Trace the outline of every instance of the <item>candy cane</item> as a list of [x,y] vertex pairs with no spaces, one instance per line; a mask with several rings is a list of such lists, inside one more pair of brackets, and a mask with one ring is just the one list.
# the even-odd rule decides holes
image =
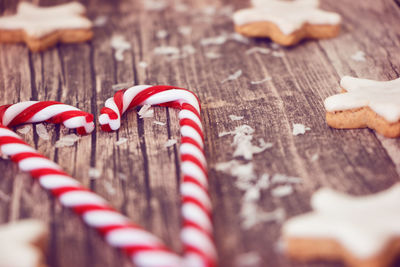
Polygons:
[[[106,100],[105,106],[101,111],[99,121],[103,130],[107,131],[116,130],[120,127],[122,114],[136,106],[147,104],[171,107],[181,109],[179,113],[181,140],[181,144],[180,148],[182,181],[180,188],[182,199],[182,203],[181,212],[183,221],[182,223],[181,238],[184,248],[184,266],[215,266],[216,262],[216,250],[213,239],[213,233],[211,217],[211,203],[208,191],[208,179],[206,169],[206,161],[203,148],[204,144],[202,126],[200,116],[200,105],[196,96],[191,92],[185,89],[169,86],[158,86],[141,85],[118,91],[113,97]],[[144,255],[141,251],[137,251],[136,255],[144,260],[153,257],[157,257],[157,251]],[[151,244],[150,235],[148,240],[136,241],[136,237],[132,235],[131,242],[146,242],[146,244]],[[125,245],[129,246],[129,241]]]
[[[56,123],[62,123],[68,128],[75,129],[80,133],[89,133],[94,130],[93,116],[74,107],[53,101],[28,101],[10,105],[0,106],[0,149],[3,154],[11,157],[14,162],[18,163],[19,168],[30,173],[32,177],[38,179],[41,186],[49,191],[58,198],[62,205],[71,209],[83,218],[85,223],[99,231],[110,245],[119,248],[123,248],[126,253],[133,256],[131,260],[139,266],[166,266],[170,267],[181,266],[181,259],[165,247],[160,240],[135,225],[125,216],[114,210],[105,199],[86,188],[80,183],[64,172],[60,166],[40,154],[11,130],[5,126],[11,127],[23,123],[32,123],[44,121]],[[158,257],[151,257],[156,252]]]

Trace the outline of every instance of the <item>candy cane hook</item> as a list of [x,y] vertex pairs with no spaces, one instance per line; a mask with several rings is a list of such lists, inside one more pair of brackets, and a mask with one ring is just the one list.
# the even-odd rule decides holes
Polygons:
[[[11,157],[14,162],[18,163],[19,168],[30,173],[32,177],[38,179],[41,186],[49,191],[60,201],[63,206],[70,208],[81,217],[86,224],[100,232],[111,246],[123,249],[130,256],[133,262],[139,266],[161,266],[172,267],[181,266],[181,259],[166,248],[159,239],[146,232],[134,224],[125,216],[115,211],[105,199],[86,188],[80,183],[64,172],[60,166],[40,154],[10,129],[5,126],[14,126],[24,123],[32,123],[45,121],[64,124],[67,128],[74,129],[83,134],[92,132],[94,128],[93,115],[82,111],[74,107],[53,101],[28,101],[10,105],[0,106],[0,149],[3,154]],[[150,256],[157,253],[157,257]]]
[[[180,122],[181,144],[180,149],[182,181],[180,188],[180,192],[182,196],[182,203],[181,212],[183,221],[182,223],[181,238],[184,248],[184,266],[198,266],[200,267],[216,265],[216,250],[213,238],[213,233],[211,217],[211,201],[208,192],[208,182],[206,160],[204,154],[203,130],[200,117],[200,104],[197,97],[190,91],[180,88],[169,86],[158,86],[140,85],[119,91],[105,102],[105,106],[101,111],[99,121],[103,130],[110,131],[119,129],[121,122],[121,116],[127,111],[136,106],[147,104],[171,107],[180,109],[179,116]],[[153,256],[156,257],[156,253],[141,256],[144,261]],[[135,237],[133,235],[131,241],[134,241]],[[141,253],[139,250],[137,253],[138,257]],[[151,240],[145,240],[150,244]]]

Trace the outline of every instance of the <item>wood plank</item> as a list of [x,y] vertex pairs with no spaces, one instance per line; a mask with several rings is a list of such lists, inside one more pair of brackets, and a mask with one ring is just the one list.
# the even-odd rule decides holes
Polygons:
[[[233,33],[231,18],[221,13],[222,8],[231,5],[236,9],[247,6],[244,1],[190,1],[188,12],[179,12],[174,8],[178,2],[162,11],[147,11],[139,1],[84,1],[92,19],[105,14],[109,20],[105,26],[95,28],[95,38],[86,44],[74,45],[60,45],[43,53],[32,54],[22,45],[0,45],[0,103],[4,104],[26,100],[58,100],[97,114],[106,99],[114,94],[110,86],[117,83],[132,82],[139,84],[168,84],[184,87],[194,91],[201,100],[206,143],[206,153],[210,168],[210,191],[214,207],[213,217],[221,266],[234,266],[238,256],[249,251],[257,252],[262,258],[261,266],[339,266],[322,262],[314,264],[293,263],[276,251],[281,223],[273,222],[259,224],[248,230],[243,229],[239,214],[242,204],[243,192],[235,186],[236,178],[215,170],[215,164],[233,159],[232,136],[218,137],[219,133],[233,130],[236,126],[247,124],[255,129],[254,140],[261,138],[274,144],[272,148],[255,156],[253,162],[257,175],[281,173],[287,175],[301,177],[303,181],[290,196],[280,198],[272,197],[271,189],[262,191],[258,206],[265,212],[281,207],[286,211],[287,217],[309,210],[309,197],[318,188],[324,186],[359,195],[378,191],[387,188],[400,179],[400,139],[386,139],[369,130],[337,130],[329,128],[325,122],[323,100],[338,91],[340,76],[351,75],[381,80],[394,79],[400,74],[399,29],[400,10],[394,1],[323,1],[323,7],[341,13],[344,19],[343,31],[337,38],[320,41],[306,41],[293,48],[277,48],[285,57],[259,54],[246,55],[246,51],[254,45],[272,49],[269,40],[252,40],[247,44],[231,40],[219,46],[201,46],[201,39]],[[97,129],[93,134],[83,137],[72,147],[54,148],[55,142],[70,132],[58,126],[46,125],[50,135],[50,141],[40,139],[33,125],[23,137],[45,155],[56,161],[72,175],[108,200],[119,210],[147,229],[155,233],[176,251],[180,251],[179,232],[179,155],[177,147],[163,148],[167,139],[179,139],[179,125],[176,110],[155,107],[155,118],[140,119],[133,110],[124,117],[121,129],[114,133],[105,133]],[[95,232],[89,229],[73,214],[56,203],[26,174],[19,172],[12,162],[1,160],[0,169],[4,174],[0,184],[0,222],[35,216],[49,222],[52,230],[48,261],[51,266],[130,266],[129,260],[116,250],[109,248]],[[181,59],[173,59],[153,53],[157,46],[172,46],[181,49],[186,45],[192,45],[196,52]],[[116,61],[109,42],[113,34],[122,34],[131,44],[133,49],[125,52],[123,62]],[[0,14],[10,14],[16,9],[16,1],[0,0]],[[302,123],[311,128],[305,135],[292,136],[292,123]],[[359,50],[366,52],[366,62],[355,62],[350,56]],[[220,82],[238,69],[244,72],[236,81]],[[185,36],[179,33],[179,26],[192,26],[192,34]],[[89,177],[90,167],[101,171],[100,177],[94,180]],[[205,54],[212,51],[222,54],[222,58],[208,59]],[[165,38],[156,38],[156,32],[165,29],[169,35]],[[244,116],[242,121],[230,121],[230,114]],[[249,83],[271,77],[271,81],[256,85]],[[153,120],[167,122],[165,126],[153,124]],[[39,1],[43,5],[52,5],[54,1]],[[127,138],[127,143],[115,145],[122,138]],[[138,65],[143,61],[149,65],[146,69]],[[213,15],[206,15],[214,10],[210,6],[218,7]],[[318,160],[313,160],[313,155],[319,155]]]

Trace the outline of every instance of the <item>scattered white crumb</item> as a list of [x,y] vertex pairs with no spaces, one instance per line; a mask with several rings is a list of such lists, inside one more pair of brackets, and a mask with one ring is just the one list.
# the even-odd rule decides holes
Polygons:
[[71,146],[75,144],[79,139],[79,138],[80,137],[75,134],[68,134],[70,135],[66,135],[58,140],[55,144],[55,147],[58,148],[69,146]]
[[230,174],[230,175],[238,178],[239,180],[244,181],[254,180],[256,177],[254,170],[253,163],[250,162],[245,164],[241,164],[241,162],[237,160],[230,160],[232,161],[218,163],[214,166],[217,171],[221,171]]
[[212,59],[216,59],[222,57],[222,55],[221,54],[217,52],[209,51],[210,52],[206,52],[205,55],[207,58]]
[[104,15],[100,15],[95,18],[93,22],[93,26],[97,27],[101,27],[105,25],[107,23],[108,19],[108,17]]
[[163,30],[158,30],[156,33],[156,37],[159,39],[163,39],[167,37],[168,36],[168,32],[166,30],[162,29]]
[[220,82],[222,83],[226,83],[224,82],[235,80],[239,78],[242,74],[242,70],[239,70],[234,73],[230,75],[225,79]]
[[282,47],[278,44],[273,42],[271,44],[271,48],[275,50],[280,48]]
[[45,125],[40,123],[36,125],[36,132],[41,139],[45,140],[49,140],[50,138],[49,134]]
[[284,197],[289,195],[293,193],[293,187],[290,185],[280,185],[271,190],[271,195],[274,197]]
[[149,11],[161,11],[168,7],[168,2],[165,0],[143,0],[144,8]]
[[193,54],[197,51],[196,50],[192,45],[184,45],[182,48],[182,53],[185,54]]
[[319,159],[319,154],[318,153],[314,153],[316,154],[312,155],[311,160],[311,162],[315,162],[316,161]]
[[175,11],[180,12],[186,12],[190,9],[189,8],[186,4],[182,3],[177,3],[174,7]]
[[91,167],[88,172],[90,178],[93,179],[98,179],[101,175],[101,171],[95,168],[93,168]]
[[272,211],[268,212],[261,210],[259,206],[255,202],[249,201],[251,202],[245,202],[241,209],[240,214],[243,220],[241,225],[243,229],[248,230],[260,223],[275,222],[282,222],[285,218],[286,214],[284,208],[278,208]]
[[113,85],[112,86],[112,90],[114,91],[118,91],[120,90],[129,88],[133,86],[134,84],[134,82],[124,82],[126,83],[121,83]]
[[139,67],[143,68],[143,69],[148,67],[148,64],[144,61],[140,61],[138,64]]
[[284,57],[285,56],[284,52],[276,51],[272,51],[272,56],[277,57]]
[[359,50],[356,52],[352,55],[351,54],[351,59],[353,59],[355,61],[360,62],[364,62],[366,61],[365,54],[363,51]]
[[154,124],[162,126],[165,126],[167,124],[165,122],[155,121],[153,121],[153,125]]
[[261,84],[268,81],[272,80],[272,79],[271,77],[267,77],[263,79],[258,81],[251,81],[250,84],[254,85]]
[[273,175],[271,179],[271,183],[273,184],[280,183],[289,183],[298,184],[302,182],[302,179],[297,177],[293,177],[278,173],[274,175]]
[[235,257],[234,262],[234,267],[261,267],[262,265],[262,261],[261,257],[258,253],[254,252],[246,252],[248,253],[241,254]]
[[128,178],[127,175],[121,172],[118,172],[117,175],[117,177],[121,180],[127,181]]
[[179,48],[172,46],[158,46],[160,47],[156,47],[153,52],[157,55],[176,55],[180,53],[180,52]]
[[253,47],[249,49],[245,52],[248,55],[250,55],[254,53],[268,54],[270,53],[270,49],[262,47]]
[[202,9],[202,13],[207,16],[213,16],[216,12],[216,7],[214,6],[207,6]]
[[113,186],[111,182],[107,181],[104,182],[104,187],[108,194],[110,195],[114,195],[116,194],[116,190]]
[[293,123],[293,130],[292,134],[295,136],[305,134],[306,131],[310,131],[312,129],[310,128],[305,126],[305,125],[298,123]]
[[111,47],[116,50],[115,51],[114,56],[117,61],[122,61],[124,60],[124,56],[123,53],[128,50],[131,49],[131,44],[126,40],[124,36],[120,35],[113,35],[111,39]]
[[21,134],[26,134],[30,131],[30,127],[26,125],[17,129],[17,132]]
[[229,115],[229,117],[232,121],[236,121],[241,120],[245,117],[243,116]]
[[138,113],[140,119],[146,118],[150,118],[154,116],[154,111],[155,110],[151,109],[151,105],[147,104],[146,104],[142,106]]
[[215,45],[219,45],[223,44],[227,41],[228,37],[225,35],[220,35],[220,36],[204,38],[200,40],[200,44],[203,46]]
[[175,139],[170,139],[166,141],[164,145],[165,149],[166,148],[170,147],[176,144],[177,142],[177,140]]
[[178,32],[182,35],[186,36],[190,35],[192,31],[192,27],[190,26],[181,26],[179,27],[178,28]]
[[128,139],[123,137],[119,138],[119,140],[115,142],[115,146],[116,144],[118,146],[126,143]]
[[245,37],[244,36],[240,34],[235,32],[235,33],[230,34],[229,39],[234,41],[246,44],[250,43],[249,38]]

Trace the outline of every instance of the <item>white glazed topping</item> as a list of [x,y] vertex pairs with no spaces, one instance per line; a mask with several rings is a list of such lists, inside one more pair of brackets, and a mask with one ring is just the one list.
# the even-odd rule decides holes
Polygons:
[[320,25],[336,25],[341,22],[341,18],[339,14],[331,12],[327,12],[320,9],[318,7],[319,2],[314,0],[278,1],[280,0],[253,0],[253,8],[244,9],[237,11],[233,16],[234,24],[240,26],[251,23],[265,21],[271,22],[277,25],[283,33],[288,35],[301,28],[305,23]]
[[398,204],[400,200],[400,184],[397,184],[389,189],[373,195],[359,197],[355,197],[339,193],[329,189],[322,189],[313,194],[311,202],[314,211],[303,215],[297,216],[287,221],[283,228],[284,235],[289,238],[316,238],[331,239],[335,240],[355,256],[361,259],[366,259],[374,256],[381,252],[390,242],[393,238],[400,236],[400,208]]
[[324,103],[325,107],[328,112],[340,111],[365,107],[370,107],[375,112],[389,122],[393,123],[400,121],[400,78],[389,81],[376,81],[346,76],[342,78],[340,85],[348,92],[345,93],[334,95],[327,98]]
[[90,29],[92,25],[91,21],[80,15],[85,13],[85,7],[79,3],[75,2],[49,7],[38,7],[27,2],[23,2],[19,4],[16,15],[0,17],[0,29],[7,30],[17,30],[22,29],[30,36],[39,38],[52,33],[58,30],[67,29]]

